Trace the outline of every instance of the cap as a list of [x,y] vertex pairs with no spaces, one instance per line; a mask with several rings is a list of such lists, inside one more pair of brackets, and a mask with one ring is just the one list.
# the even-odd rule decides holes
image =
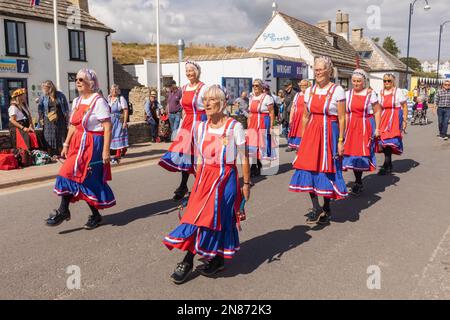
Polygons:
[[156,97],[157,96],[157,92],[152,90],[150,93],[150,96],[152,96]]

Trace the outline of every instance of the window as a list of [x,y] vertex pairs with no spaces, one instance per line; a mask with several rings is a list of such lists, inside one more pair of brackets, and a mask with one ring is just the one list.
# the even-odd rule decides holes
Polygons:
[[69,93],[69,101],[72,103],[75,98],[79,96],[78,92],[76,88],[76,73],[69,73],[68,75]]
[[370,59],[372,55],[372,51],[359,51],[358,54],[359,54],[361,58],[366,59]]
[[69,36],[70,56],[70,60],[81,61],[86,61],[85,35],[86,34],[82,31],[73,30],[69,30]]
[[5,20],[5,31],[6,55],[11,56],[17,56],[26,57],[27,55],[26,27],[24,22],[20,22],[8,20]]

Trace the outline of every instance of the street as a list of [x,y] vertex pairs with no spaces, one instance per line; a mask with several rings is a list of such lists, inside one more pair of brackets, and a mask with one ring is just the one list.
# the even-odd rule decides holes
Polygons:
[[[293,172],[290,164],[296,154],[284,152],[286,142],[283,138],[279,174],[257,180],[246,208],[248,217],[240,234],[241,248],[235,259],[226,262],[226,269],[212,279],[204,277],[195,272],[187,283],[177,287],[169,278],[176,264],[184,255],[178,251],[169,252],[162,243],[162,238],[178,224],[177,203],[171,200],[174,189],[178,186],[180,175],[166,172],[153,161],[126,168],[114,174],[111,185],[117,199],[117,206],[105,211],[103,225],[92,231],[82,229],[90,210],[84,202],[71,206],[72,220],[52,229],[45,226],[44,221],[60,201],[52,192],[52,181],[0,191],[0,299],[326,299],[450,299],[450,216],[449,212],[450,144],[437,138],[436,119],[430,110],[431,125],[409,127],[405,140],[405,153],[400,157],[394,156],[394,175],[378,176],[374,173],[364,175],[365,192],[358,198],[352,197],[332,204],[333,215],[331,225],[323,227],[310,227],[305,224],[305,215],[311,205],[308,195],[288,192],[288,185]],[[79,266],[81,274],[81,289],[70,290],[66,287],[68,266]],[[380,289],[368,289],[371,265],[380,271]],[[353,172],[345,173],[346,182],[353,181]],[[382,157],[378,155],[378,165],[382,165]]]

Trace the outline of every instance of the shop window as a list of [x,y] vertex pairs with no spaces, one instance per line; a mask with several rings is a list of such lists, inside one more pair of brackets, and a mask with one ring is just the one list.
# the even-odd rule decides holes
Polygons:
[[26,57],[27,55],[26,27],[24,22],[20,22],[8,20],[5,20],[5,37],[6,51],[6,55],[11,56],[15,56]]
[[85,36],[85,32],[81,31],[73,30],[69,30],[69,42],[70,60],[77,61],[86,61],[86,55]]
[[76,89],[76,73],[70,73],[68,74],[69,96],[69,101],[72,103],[75,98],[79,96],[78,92]]

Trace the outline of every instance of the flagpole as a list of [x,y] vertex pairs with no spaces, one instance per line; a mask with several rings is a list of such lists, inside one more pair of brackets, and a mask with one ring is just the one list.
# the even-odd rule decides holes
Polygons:
[[161,1],[157,0],[156,16],[156,20],[157,26],[156,25],[157,40],[157,90],[158,102],[161,102],[161,72],[160,51],[160,39],[159,20],[159,16],[160,2]]
[[60,70],[59,55],[59,47],[58,26],[58,15],[57,0],[53,0],[54,12],[54,28],[55,48],[55,56],[56,76],[56,86],[58,90],[61,90]]

